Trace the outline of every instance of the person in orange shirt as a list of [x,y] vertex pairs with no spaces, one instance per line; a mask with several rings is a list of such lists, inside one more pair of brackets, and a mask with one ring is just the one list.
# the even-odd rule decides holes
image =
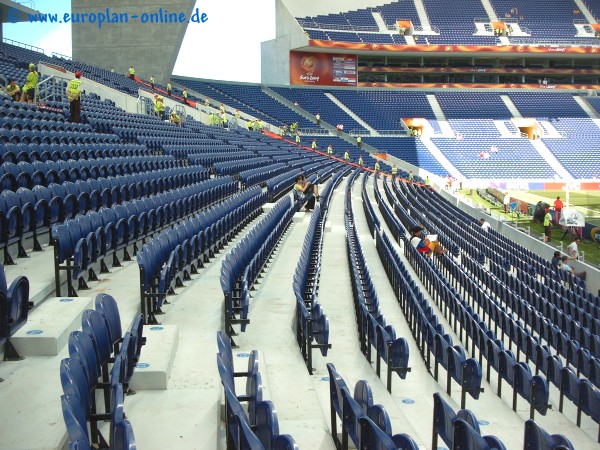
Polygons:
[[555,209],[554,220],[555,224],[558,225],[561,216],[561,212],[563,207],[563,203],[560,198],[560,196],[557,196],[557,198],[554,202],[554,211]]

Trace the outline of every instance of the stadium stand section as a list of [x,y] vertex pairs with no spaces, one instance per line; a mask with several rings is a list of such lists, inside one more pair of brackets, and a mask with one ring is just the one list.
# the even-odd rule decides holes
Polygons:
[[[176,80],[230,112],[238,109],[274,127],[299,122],[303,148],[273,134],[247,131],[244,126],[211,126],[188,116],[182,127],[121,108],[89,91],[83,98],[83,124],[71,124],[62,84],[53,98],[37,107],[1,100],[0,234],[6,267],[0,273],[0,341],[5,359],[27,359],[0,362],[3,448],[91,448],[194,448],[200,442],[208,448],[346,448],[350,441],[358,448],[424,448],[440,439],[450,448],[505,448],[503,441],[522,448],[595,448],[600,417],[600,300],[579,278],[553,270],[545,259],[493,230],[480,231],[477,221],[431,188],[371,173],[371,153],[381,154],[384,174],[395,161],[413,164],[424,175],[448,175],[447,159],[466,179],[554,179],[555,169],[526,137],[503,134],[496,121],[508,124],[514,115],[505,94],[522,116],[547,120],[561,137],[541,139],[563,166],[577,178],[591,177],[598,152],[574,158],[568,146],[599,141],[598,125],[571,94],[440,92],[345,89],[302,89],[183,79]],[[82,71],[117,94],[135,95],[148,87],[123,75],[4,44],[1,70],[20,79],[30,60]],[[395,2],[379,7],[310,18],[312,25],[334,23],[342,27],[378,27],[371,12],[379,12],[390,26],[398,15],[419,21],[413,2]],[[466,16],[485,14],[477,2],[468,2],[464,14],[443,16],[438,3],[425,1],[431,20],[444,33],[460,21],[460,41],[472,42]],[[408,239],[415,225],[436,236],[448,252],[431,257],[418,253]],[[299,212],[300,199],[292,186],[301,172],[321,190],[314,212]],[[433,127],[433,136],[406,137],[402,118],[423,118]],[[333,133],[312,120],[317,111],[326,123],[365,133],[362,149],[348,133]],[[358,40],[387,40],[388,34],[369,29],[354,32]],[[52,334],[47,322],[60,327],[50,356],[41,340]],[[270,88],[300,108],[287,108],[268,93]],[[494,145],[500,150],[485,161],[478,154]],[[318,30],[327,36],[340,39],[352,33]],[[210,358],[217,330],[217,362]],[[308,150],[314,138],[319,153]],[[367,168],[355,166],[361,155]],[[584,99],[597,110],[597,101]]]

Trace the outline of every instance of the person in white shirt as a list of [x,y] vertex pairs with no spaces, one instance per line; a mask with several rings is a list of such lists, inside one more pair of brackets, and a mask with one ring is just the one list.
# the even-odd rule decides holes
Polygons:
[[484,231],[488,231],[489,228],[491,228],[491,226],[489,222],[488,222],[483,218],[480,219],[481,227]]
[[569,260],[578,260],[579,256],[578,244],[582,241],[579,237],[576,237],[567,248],[567,253],[569,256]]
[[510,197],[507,190],[505,193],[505,195],[503,201],[504,208],[504,212],[507,213],[508,213],[510,200]]

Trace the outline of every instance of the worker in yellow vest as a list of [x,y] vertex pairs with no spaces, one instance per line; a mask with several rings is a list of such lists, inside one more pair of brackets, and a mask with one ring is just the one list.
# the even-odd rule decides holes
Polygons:
[[374,166],[374,170],[377,172],[381,171],[380,170],[380,166],[379,161],[376,161]]
[[398,169],[396,164],[394,164],[392,168],[391,173],[394,179],[396,178],[398,173]]
[[184,102],[187,106],[188,95],[187,90],[184,88],[182,92],[183,103]]
[[361,136],[357,136],[356,140],[357,146],[358,147],[360,148],[361,146],[362,140]]
[[180,116],[174,111],[171,111],[170,118],[170,122],[174,123],[175,124],[179,127],[183,126],[182,125],[182,120]]
[[36,87],[39,80],[39,76],[34,64],[32,62],[29,66],[29,72],[26,78],[26,81],[22,88],[22,94],[21,101],[32,104],[36,101]]
[[81,83],[81,79],[82,73],[78,70],[75,74],[75,79],[71,80],[68,84],[66,89],[66,93],[69,100],[70,106],[70,119],[71,123],[80,123],[81,107],[81,89],[80,91]]
[[316,124],[319,125],[320,125],[320,120],[321,118],[320,113],[317,113],[315,117],[316,117]]
[[424,183],[426,187],[427,186],[430,186],[431,183],[428,176],[427,176]]
[[301,141],[299,132],[296,132],[295,139],[295,141],[298,145]]
[[253,129],[253,122],[250,120],[248,120],[247,125],[248,131],[252,131]]
[[151,76],[149,81],[150,81],[151,88],[154,89],[155,85],[155,80],[153,76]]
[[408,180],[411,182],[415,181],[414,180],[414,175],[411,169],[409,172]]
[[349,159],[350,159],[348,150],[346,150],[343,157],[344,157],[344,160],[349,161]]
[[312,149],[317,149],[317,144],[316,139],[313,139],[311,146]]
[[206,97],[204,103],[204,105],[208,107],[210,105],[210,101],[209,97]]
[[364,163],[363,162],[362,155],[359,155],[358,164],[361,167],[363,167]]
[[235,113],[235,117],[236,119],[240,119],[241,115],[239,109],[236,109]]
[[14,79],[12,79],[6,87],[6,89],[5,89],[7,93],[13,100],[18,101],[20,100],[21,90],[20,88]]
[[164,102],[163,104],[164,98],[161,96],[157,96],[155,101],[154,104],[154,110],[156,115],[162,120],[164,120],[165,107]]
[[220,107],[220,110],[221,114],[225,113],[225,108],[223,102]]
[[135,69],[133,65],[131,65],[129,69],[129,78],[133,80],[135,80]]
[[330,155],[334,154],[333,153],[332,145],[330,143],[327,148],[327,153]]
[[167,84],[167,94],[170,98],[172,95],[172,85],[170,81]]
[[222,114],[221,117],[221,125],[225,128],[229,127],[228,126],[228,120],[226,114]]

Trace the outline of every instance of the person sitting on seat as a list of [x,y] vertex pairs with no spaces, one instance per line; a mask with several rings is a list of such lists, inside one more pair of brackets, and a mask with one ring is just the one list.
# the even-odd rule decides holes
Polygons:
[[562,256],[561,260],[562,264],[562,270],[563,270],[579,278],[584,281],[586,280],[587,272],[584,271],[576,273],[573,268],[568,265],[567,262],[570,259],[566,256]]
[[294,190],[303,196],[302,200],[306,202],[305,211],[310,211],[314,209],[315,203],[315,199],[319,199],[318,187],[308,182],[304,174],[301,174],[296,177],[295,181]]
[[179,127],[183,126],[182,125],[182,121],[181,118],[175,111],[171,111],[170,116],[170,122],[171,122],[175,124]]
[[413,247],[415,247],[420,254],[429,255],[432,251],[430,247],[425,242],[422,238],[422,233],[424,229],[419,226],[415,226],[410,230],[411,234],[410,242]]

